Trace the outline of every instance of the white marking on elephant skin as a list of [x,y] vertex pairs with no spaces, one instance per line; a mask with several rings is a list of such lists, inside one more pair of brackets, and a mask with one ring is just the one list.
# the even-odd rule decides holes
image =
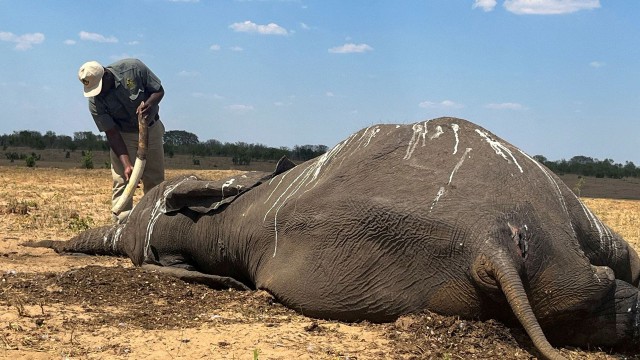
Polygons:
[[145,236],[145,240],[144,255],[145,260],[154,257],[150,250],[150,245],[151,239],[155,225],[160,216],[166,212],[166,199],[169,194],[176,188],[181,185],[185,182],[191,180],[197,180],[197,176],[190,176],[183,179],[179,182],[171,186],[167,186],[164,191],[162,196],[158,199],[152,209],[149,221],[147,227]]
[[458,149],[459,141],[459,137],[458,133],[459,129],[459,125],[455,124],[452,124],[451,126],[454,132],[456,142],[454,148],[453,154],[455,155],[457,153]]
[[235,178],[233,178],[228,180],[222,185],[221,190],[222,199],[224,199],[224,192],[225,188],[229,187],[235,182]]
[[[355,134],[350,135],[347,139],[340,143],[335,146],[337,147],[344,148],[348,147],[351,141],[357,137],[357,133],[353,133]],[[339,165],[340,166],[341,166],[345,159],[349,157],[344,155]],[[353,153],[352,151],[351,156]]]
[[[351,153],[351,155],[355,152],[362,147],[367,147],[370,143],[373,138],[380,132],[379,126],[372,127],[374,128],[369,127],[364,130],[357,141],[358,145],[355,147]],[[334,149],[337,147],[344,147],[359,133],[355,133],[355,134],[336,146]]]
[[[512,160],[519,169],[522,174],[523,170],[510,150],[499,142],[492,139],[487,133],[477,129],[475,131],[492,147],[496,154],[504,158],[507,162],[511,163]],[[511,160],[505,154],[505,152],[508,154]]]
[[[277,251],[278,234],[277,227],[277,217],[280,210],[290,198],[297,194],[300,189],[308,186],[313,183],[311,187],[304,192],[306,192],[314,188],[322,170],[326,166],[342,151],[352,138],[350,138],[337,145],[328,152],[322,155],[308,165],[296,178],[292,180],[284,190],[275,200],[272,205],[267,211],[263,218],[264,222],[270,212],[275,208],[274,219],[275,245],[273,256],[275,258]],[[282,176],[279,183],[270,194],[265,203],[266,204],[283,181],[285,176]],[[373,130],[377,133],[379,130]],[[358,147],[362,144],[361,142]]]
[[601,246],[605,247],[604,246],[605,241],[608,241],[609,245],[613,248],[614,256],[617,256],[618,250],[618,245],[616,241],[613,241],[613,235],[610,231],[608,227],[601,222],[580,199],[576,197],[585,215],[589,221],[591,227],[596,229],[598,233],[601,242]]
[[[472,148],[466,148],[465,152],[464,153],[452,171],[449,177],[448,184],[447,182],[446,186],[449,186],[452,182],[454,175],[459,169],[462,165],[464,161],[468,156],[468,155],[472,150]],[[429,211],[431,212],[440,199],[446,192],[446,190],[444,186],[442,186],[438,191],[432,203]]]
[[449,183],[448,181],[447,185],[450,185],[452,181],[454,174],[456,173],[463,163],[468,154],[472,151],[472,148],[466,148],[466,149],[463,155],[458,162],[451,173],[449,179]]
[[369,136],[367,140],[366,144],[364,144],[364,147],[367,147],[370,143],[373,138],[380,132],[379,126],[377,126],[371,130],[369,134]]
[[433,209],[439,200],[445,193],[445,189],[444,187],[440,187],[439,191],[437,192],[436,196],[432,202],[430,209],[430,211]]
[[436,128],[436,132],[428,138],[430,139],[428,140],[433,140],[439,138],[439,136],[443,134],[444,132],[441,126],[437,126]]
[[539,162],[521,150],[517,149],[520,153],[536,165],[543,173],[548,180],[551,185],[556,193],[558,199],[565,214],[569,220],[569,226],[574,236],[577,236],[571,220],[565,200],[559,185],[546,168],[542,166]]
[[427,122],[422,123],[424,124],[417,123],[412,126],[413,133],[408,145],[406,153],[403,159],[406,160],[410,159],[417,146],[421,138],[423,142],[424,147],[426,143],[426,135],[428,131],[427,128]]
[[123,228],[124,230],[124,226],[120,225],[118,225],[116,229],[112,238],[111,247],[112,250],[115,251],[120,240],[122,233]]
[[[290,172],[286,172],[281,176],[279,176],[280,180],[276,186],[266,199],[264,203],[266,204],[270,199],[271,197],[278,188],[285,178],[289,173]],[[273,177],[269,182],[269,186],[274,180],[275,179],[279,177],[277,177]]]

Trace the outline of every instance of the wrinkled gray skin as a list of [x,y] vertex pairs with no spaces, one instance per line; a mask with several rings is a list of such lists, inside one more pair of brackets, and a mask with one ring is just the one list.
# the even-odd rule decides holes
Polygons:
[[[468,318],[496,318],[509,323],[520,322],[544,358],[562,358],[549,343],[588,346],[637,346],[639,333],[638,285],[640,264],[637,253],[620,237],[603,224],[552,172],[517,148],[484,129],[462,119],[444,118],[407,125],[376,125],[357,132],[325,154],[265,181],[205,214],[186,208],[169,212],[164,209],[164,199],[185,183],[202,190],[202,194],[174,195],[185,202],[205,198],[210,182],[181,178],[161,185],[143,197],[125,224],[86,231],[67,242],[44,241],[29,245],[53,247],[60,252],[125,254],[137,265],[147,264],[187,280],[203,282],[213,286],[260,289],[270,292],[283,304],[311,317],[347,320],[392,321],[400,315],[425,310]],[[230,180],[222,189],[236,189]]]

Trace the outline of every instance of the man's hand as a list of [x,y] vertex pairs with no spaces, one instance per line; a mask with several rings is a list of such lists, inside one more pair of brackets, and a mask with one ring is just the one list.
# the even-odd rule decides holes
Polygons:
[[149,113],[151,108],[151,104],[148,102],[142,101],[136,110],[136,114],[141,114],[144,116],[149,116]]
[[124,155],[120,157],[121,161],[124,164],[125,162],[128,164],[124,165],[124,174],[124,176],[126,181],[129,181],[130,178],[133,170],[133,166],[132,166],[128,155]]
[[148,97],[146,101],[141,102],[136,111],[136,114],[141,114],[144,116],[149,117],[148,121],[153,121],[158,108],[158,105],[162,99],[164,95],[164,91],[161,87],[160,91],[153,93]]

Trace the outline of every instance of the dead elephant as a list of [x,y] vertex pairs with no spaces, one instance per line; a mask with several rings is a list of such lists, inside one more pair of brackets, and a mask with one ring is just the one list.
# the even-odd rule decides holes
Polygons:
[[137,265],[145,264],[186,279],[224,287],[267,290],[285,305],[313,317],[346,320],[391,321],[404,314],[426,310],[469,318],[493,318],[521,323],[544,358],[562,358],[549,342],[587,346],[638,346],[640,310],[637,285],[640,275],[639,256],[624,240],[602,223],[554,174],[530,156],[481,127],[459,118],[443,118],[407,125],[375,125],[355,133],[321,156],[297,166],[283,159],[275,173],[268,176],[256,173],[217,182],[188,177],[169,181],[145,195],[124,224],[91,229],[66,242],[44,240],[29,245],[50,247],[60,252],[126,255]]

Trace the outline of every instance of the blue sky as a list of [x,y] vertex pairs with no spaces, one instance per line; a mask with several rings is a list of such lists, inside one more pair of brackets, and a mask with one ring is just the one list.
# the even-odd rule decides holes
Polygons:
[[640,21],[640,1],[558,0],[410,0],[398,1],[356,0],[157,0],[71,1],[0,0],[0,135],[20,130],[52,131],[70,136],[77,131],[98,132],[89,113],[76,72],[83,62],[94,59],[105,65],[127,56],[142,59],[161,79],[166,91],[160,112],[167,130],[185,130],[197,134],[200,140],[240,141],[278,147],[311,144],[332,146],[353,132],[376,123],[409,123],[442,116],[456,116],[478,123],[532,155],[542,154],[551,160],[568,159],[576,155],[640,164]]

